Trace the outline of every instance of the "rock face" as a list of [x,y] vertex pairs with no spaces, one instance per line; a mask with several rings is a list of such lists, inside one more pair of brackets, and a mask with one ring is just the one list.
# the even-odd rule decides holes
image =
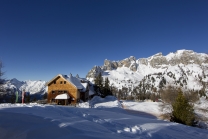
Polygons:
[[117,68],[118,67],[118,63],[116,62],[111,62],[111,61],[106,59],[104,62],[104,68],[103,66],[104,70],[112,70]]
[[95,66],[88,72],[87,77],[90,78],[94,78],[101,72],[102,74],[103,70],[102,68],[98,66]]
[[130,57],[120,61],[111,61],[106,59],[104,62],[104,66],[100,68],[105,71],[106,70],[113,70],[118,68],[119,67],[126,67],[130,68],[134,71],[136,71],[136,66],[137,68],[136,61],[135,57],[132,56]]
[[158,53],[150,57],[146,58],[141,58],[137,60],[136,59],[134,56],[130,56],[130,57],[120,61],[111,61],[106,59],[103,66],[96,66],[92,68],[89,72],[86,77],[90,78],[94,78],[100,71],[101,73],[108,70],[115,70],[118,68],[122,67],[126,67],[135,72],[139,70],[140,65],[144,65],[146,66],[150,65],[153,68],[159,69],[160,68],[168,68],[169,65],[173,66],[181,64],[187,65],[190,64],[195,64],[200,65],[203,63],[208,63],[208,55],[206,54],[201,53],[197,53],[191,50],[179,50],[174,53],[169,53],[168,55],[164,56],[163,57],[162,53]]
[[110,85],[112,88],[116,97],[124,99],[155,99],[161,92],[163,90],[170,88],[180,88],[184,92],[196,94],[198,95],[193,97],[196,98],[199,96],[204,98],[208,98],[208,54],[198,53],[188,50],[179,50],[174,53],[170,53],[164,57],[161,52],[147,58],[141,58],[136,60],[136,58],[132,56],[123,60],[119,61],[115,61],[105,60],[103,66],[96,66],[91,69],[86,77],[93,83],[95,77],[101,72],[104,80],[108,78],[110,82]]

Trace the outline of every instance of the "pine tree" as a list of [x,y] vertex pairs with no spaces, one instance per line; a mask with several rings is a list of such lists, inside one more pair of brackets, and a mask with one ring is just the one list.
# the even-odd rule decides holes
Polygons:
[[12,92],[11,97],[10,99],[11,103],[15,103],[15,99],[16,97],[14,93],[15,92]]
[[110,83],[108,79],[108,76],[105,80],[104,87],[109,90],[110,90],[110,84],[109,86]]
[[43,94],[43,99],[47,99],[47,95],[48,95],[46,91],[44,95]]
[[101,88],[103,87],[103,80],[101,72],[100,72],[96,78],[95,79],[95,85],[96,85]]
[[26,103],[30,103],[30,93],[27,93],[26,97],[25,95],[25,101]]
[[101,72],[96,76],[95,80],[94,78],[95,83],[94,88],[95,92],[99,95],[102,95],[103,86],[102,82],[103,84],[103,80]]
[[180,89],[177,97],[175,101],[172,105],[173,108],[171,120],[172,121],[183,124],[192,126],[194,125],[195,117],[194,112],[193,105],[190,105],[188,101],[183,94],[181,90]]
[[121,98],[122,93],[121,89],[119,89],[118,94],[118,100],[122,99]]
[[109,77],[105,78],[105,80],[103,90],[103,94],[104,96],[111,95],[112,95],[112,94],[110,86],[110,82],[108,78]]
[[33,102],[36,102],[37,100],[36,95],[35,97],[34,95]]
[[105,82],[103,82],[103,78],[101,73],[101,71],[95,79],[95,84],[94,89],[98,95],[102,95],[100,96],[104,97],[108,95],[112,95],[111,89],[110,86],[110,82],[107,76],[105,79]]

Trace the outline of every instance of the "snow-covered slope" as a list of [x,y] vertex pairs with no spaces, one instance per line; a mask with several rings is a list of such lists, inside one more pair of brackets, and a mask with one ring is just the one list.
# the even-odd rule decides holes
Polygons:
[[38,93],[41,94],[46,92],[47,90],[46,85],[45,87],[46,81],[40,81],[42,80],[37,81],[33,81],[29,80],[25,81],[20,81],[14,78],[15,79],[13,79],[6,81],[6,84],[4,86],[6,89],[11,91],[12,92],[16,91],[16,90],[20,92],[24,90],[27,92],[31,93],[29,94],[34,94]]
[[[96,98],[91,102],[97,107],[89,108],[71,107],[52,105],[28,104],[0,104],[0,138],[33,139],[57,138],[64,139],[72,138],[77,139],[111,139],[109,138],[118,139],[150,139],[164,139],[168,138],[173,139],[179,139],[183,138],[194,139],[208,139],[208,130],[183,125],[160,120],[153,116],[139,112],[135,113],[134,112],[121,109],[119,105],[116,105],[116,100],[110,97],[105,100],[100,98]],[[144,104],[148,107],[153,106],[146,103]]]
[[[91,69],[87,75],[88,79],[93,82],[94,78],[101,72],[103,77],[108,77],[110,81],[111,85],[121,89],[123,87],[130,88],[130,91],[137,86],[142,83],[146,86],[151,86],[147,90],[154,93],[153,89],[158,91],[161,87],[171,85],[180,87],[187,90],[201,90],[207,93],[208,75],[208,55],[203,53],[197,53],[193,51],[189,50],[179,50],[174,53],[169,53],[168,55],[164,56],[160,53],[154,55],[147,58],[141,58],[137,60],[132,56],[123,60],[119,61],[113,61],[105,60],[103,66],[96,66]],[[165,84],[162,83],[165,79]]]

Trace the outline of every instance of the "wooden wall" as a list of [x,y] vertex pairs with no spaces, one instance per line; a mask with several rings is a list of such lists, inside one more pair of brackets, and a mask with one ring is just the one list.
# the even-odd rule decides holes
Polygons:
[[[60,76],[59,76],[53,80],[49,85],[48,83],[48,95],[47,100],[48,98],[48,103],[51,103],[52,98],[53,99],[55,99],[56,96],[60,94],[63,94],[65,90],[68,93],[71,98],[73,98],[75,99],[70,102],[73,104],[74,104],[78,102],[80,98],[80,93],[76,87],[68,81],[62,77]],[[52,94],[52,91],[55,91],[55,94]],[[57,83],[55,84],[54,85],[54,80]],[[66,81],[66,84],[64,84],[64,81]],[[62,81],[62,85],[61,83]],[[63,92],[60,92],[61,91]]]

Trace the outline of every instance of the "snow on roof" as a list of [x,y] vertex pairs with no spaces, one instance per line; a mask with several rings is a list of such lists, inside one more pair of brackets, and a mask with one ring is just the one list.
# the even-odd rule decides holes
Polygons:
[[87,88],[88,84],[89,83],[81,83],[83,87],[82,91],[85,92]]
[[57,99],[67,99],[71,97],[67,94],[61,94],[59,95],[58,95],[54,98]]
[[76,87],[78,88],[76,89],[83,89],[84,88],[80,81],[80,80],[75,77],[72,76],[72,74],[68,75],[70,76],[66,75],[62,75],[63,79],[64,78],[71,83]]
[[65,79],[71,83],[78,89],[83,89],[84,87],[81,83],[81,81],[77,78],[72,76],[72,74],[68,75],[70,76],[62,74],[59,74],[56,76],[46,84],[48,85],[50,83],[59,76],[63,77]]

